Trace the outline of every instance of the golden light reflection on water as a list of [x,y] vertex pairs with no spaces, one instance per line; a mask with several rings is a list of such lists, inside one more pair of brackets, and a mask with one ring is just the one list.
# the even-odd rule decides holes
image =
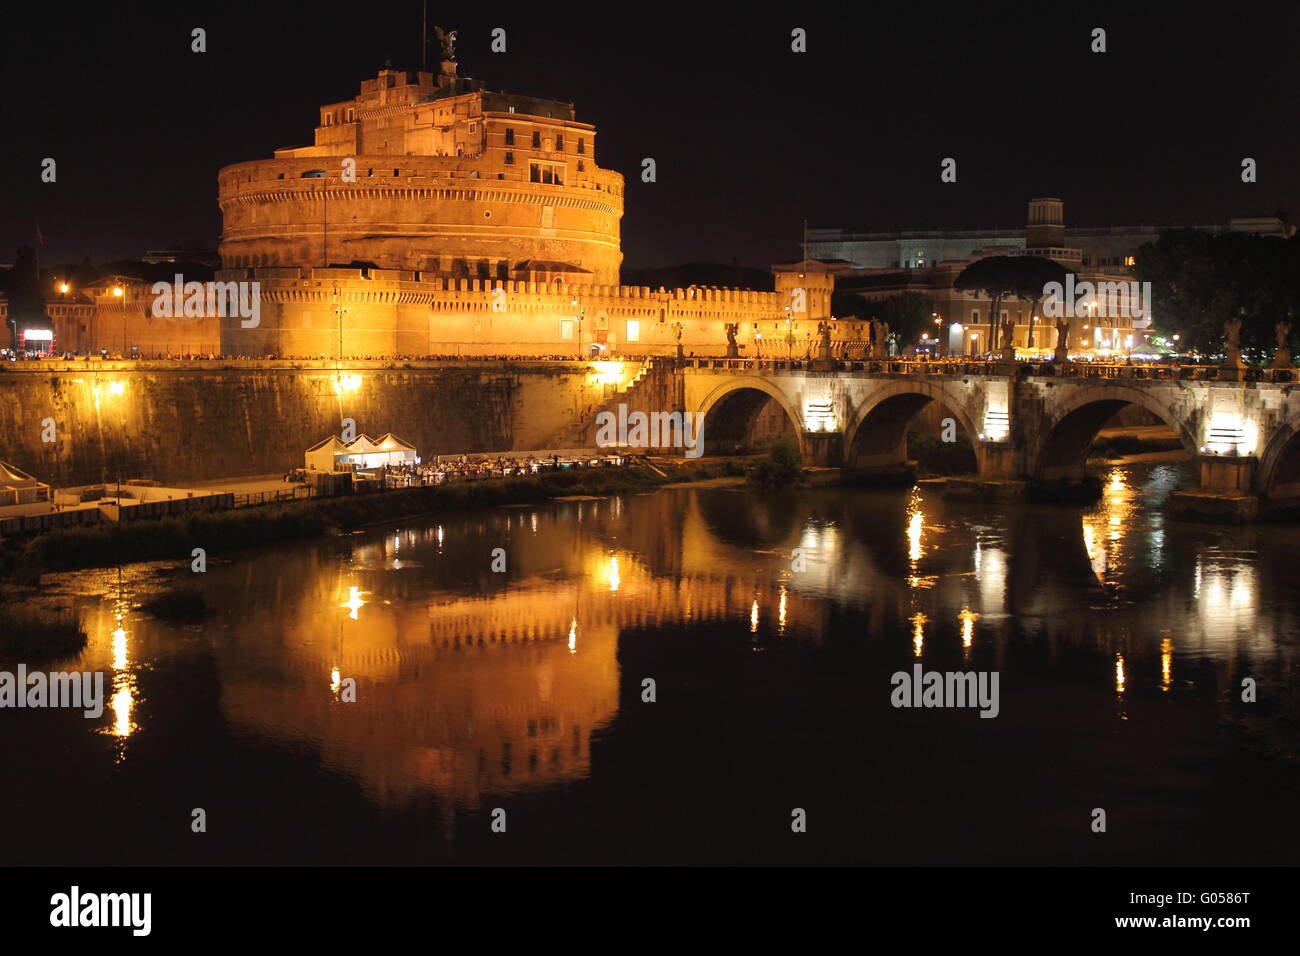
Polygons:
[[[708,640],[713,621],[739,630],[748,624],[756,649],[774,649],[763,639],[762,615],[769,615],[768,629],[816,642],[836,613],[832,603],[843,596],[869,642],[884,634],[908,640],[917,659],[950,651],[948,631],[955,616],[963,655],[972,656],[976,624],[1010,617],[1007,633],[1017,626],[1012,595],[1029,593],[1037,581],[1034,561],[1011,562],[1027,553],[1046,563],[1066,534],[1073,551],[1060,568],[1082,569],[1076,536],[1079,518],[1055,523],[1036,551],[1016,551],[1028,533],[1003,514],[975,516],[978,525],[917,492],[892,498],[866,520],[834,507],[807,511],[782,525],[761,502],[745,518],[717,506],[711,524],[696,509],[683,514],[681,527],[665,519],[652,498],[624,501],[622,524],[610,502],[586,502],[586,521],[576,525],[576,504],[507,513],[396,533],[376,530],[346,543],[254,558],[223,573],[222,589],[234,584],[244,598],[228,618],[233,640],[210,641],[220,669],[222,716],[234,727],[315,747],[322,764],[353,776],[378,804],[394,805],[431,790],[457,804],[476,805],[488,794],[568,782],[591,773],[590,742],[617,716],[625,683],[634,677],[623,671],[660,637],[655,631],[703,627],[690,633]],[[125,739],[142,717],[151,728],[153,703],[141,704],[131,671],[150,661],[151,636],[160,626],[143,616],[133,625],[125,605],[112,619],[102,605],[93,626],[93,664],[116,671],[104,731]],[[1253,555],[1232,552],[1198,554],[1193,598],[1185,574],[1179,594],[1193,612],[1208,618],[1204,628],[1241,642],[1240,627],[1253,621],[1258,589]],[[1084,546],[1099,544],[1102,559],[1126,547],[1129,565],[1141,565],[1136,547],[1146,536],[1127,534],[1130,483],[1110,475],[1105,500],[1083,523]],[[1195,652],[1197,636],[1162,626],[1116,655],[1115,643],[1093,651],[1092,666],[1114,666],[1114,691],[1126,694],[1128,666],[1152,673],[1158,635],[1179,633],[1178,653]],[[513,531],[509,582],[503,576],[465,574],[487,534]],[[358,680],[365,707],[338,707],[342,675]],[[1160,641],[1161,688],[1171,689],[1174,646],[1171,636]],[[1003,623],[981,632],[981,654],[999,648]],[[807,547],[807,570],[790,571],[792,548]],[[1062,607],[1058,635],[1074,627],[1068,605]],[[926,648],[927,624],[939,620],[938,643]],[[896,524],[905,508],[905,532],[900,538]],[[576,654],[579,620],[584,654]],[[696,501],[696,491],[671,501]]]
[[359,620],[358,612],[367,602],[361,599],[359,595],[359,587],[354,585],[349,587],[348,594],[348,600],[340,604],[340,607],[350,608],[349,618],[353,620]]
[[[122,741],[131,736],[138,728],[132,717],[135,702],[136,678],[132,672],[129,635],[126,625],[129,611],[129,602],[123,595],[119,584],[119,597],[114,603],[113,617],[114,627],[110,635],[112,660],[111,665],[113,671],[109,704],[115,718],[106,732]],[[118,763],[125,759],[125,750],[119,750],[117,756]]]
[[924,626],[928,620],[923,613],[918,612],[910,618],[913,627],[913,643],[914,655],[919,658],[922,656],[925,635],[924,634]]
[[1108,475],[1104,486],[1102,499],[1096,510],[1084,515],[1082,521],[1083,544],[1094,574],[1102,584],[1117,584],[1124,568],[1126,551],[1123,542],[1137,507],[1134,493],[1123,470],[1115,467]]
[[921,499],[919,491],[914,488],[909,501],[907,533],[909,545],[909,560],[915,565],[921,558],[923,553],[922,544],[924,514],[921,507]]
[[975,622],[979,619],[979,615],[973,612],[968,608],[964,608],[958,615],[958,619],[961,624],[961,639],[964,650],[968,651],[973,647],[974,627]]

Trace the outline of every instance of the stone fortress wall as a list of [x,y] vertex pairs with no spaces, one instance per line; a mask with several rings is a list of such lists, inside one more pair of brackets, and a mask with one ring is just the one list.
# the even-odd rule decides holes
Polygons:
[[244,329],[238,316],[221,319],[221,351],[225,355],[355,357],[454,355],[580,356],[589,358],[675,354],[680,330],[683,354],[726,355],[726,325],[737,324],[736,343],[742,355],[803,358],[815,344],[818,297],[812,294],[801,312],[788,311],[791,293],[709,288],[658,290],[643,287],[443,278],[399,270],[261,268],[222,270],[220,280],[260,282],[261,314],[258,328]]

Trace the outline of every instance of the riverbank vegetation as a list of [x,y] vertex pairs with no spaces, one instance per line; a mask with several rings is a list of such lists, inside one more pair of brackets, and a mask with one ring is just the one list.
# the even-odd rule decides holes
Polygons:
[[52,614],[30,608],[0,607],[0,660],[39,664],[70,658],[81,652],[87,641],[87,635],[72,613]]
[[798,484],[802,477],[802,459],[797,443],[791,438],[783,436],[772,442],[766,455],[751,466],[748,472],[750,481],[765,488],[787,488]]

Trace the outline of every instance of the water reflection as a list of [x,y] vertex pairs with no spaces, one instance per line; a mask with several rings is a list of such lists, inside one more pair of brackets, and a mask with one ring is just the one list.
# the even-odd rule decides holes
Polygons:
[[[254,556],[210,571],[199,584],[221,617],[195,633],[216,670],[221,718],[231,734],[314,754],[329,772],[346,775],[372,803],[391,809],[430,796],[449,806],[478,809],[490,795],[546,793],[598,775],[592,743],[613,732],[647,673],[625,670],[629,645],[659,669],[690,667],[735,637],[749,650],[849,647],[869,653],[870,669],[845,674],[863,687],[910,661],[1069,676],[1099,700],[1119,695],[1131,720],[1133,699],[1189,686],[1226,684],[1229,674],[1294,664],[1292,588],[1296,583],[1295,532],[1278,529],[1224,529],[1166,523],[1157,506],[1171,484],[1167,473],[1130,467],[1108,473],[1101,502],[1083,509],[953,505],[931,492],[816,491],[777,501],[734,489],[671,490],[623,499],[554,503],[384,529]],[[179,654],[179,632],[135,611],[133,595],[110,588],[82,608],[91,639],[80,666],[112,669],[111,716],[99,727],[118,742],[147,733],[184,733],[184,710],[160,721],[159,703],[139,697],[139,671]],[[508,556],[505,572],[493,571],[492,551],[499,546]],[[348,681],[356,682],[356,703],[341,700]],[[683,632],[696,643],[667,641]]]

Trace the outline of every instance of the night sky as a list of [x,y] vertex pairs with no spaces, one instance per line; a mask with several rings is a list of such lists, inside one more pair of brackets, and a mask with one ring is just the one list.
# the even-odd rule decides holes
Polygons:
[[[1145,11],[1085,4],[1045,13],[1035,4],[968,3],[944,9],[927,4],[790,7],[775,13],[618,2],[590,9],[564,4],[430,4],[429,22],[458,30],[460,71],[498,89],[574,101],[579,120],[597,125],[600,164],[628,178],[623,236],[625,266],[655,266],[705,260],[763,266],[796,258],[803,224],[871,229],[1017,227],[1031,195],[1062,196],[1068,225],[1210,223],[1287,208],[1300,216],[1297,36],[1296,4],[1184,4]],[[43,263],[129,258],[188,239],[217,243],[216,173],[224,164],[270,157],[274,148],[310,144],[319,105],[351,98],[390,58],[395,69],[419,68],[420,1],[330,6],[297,3],[49,4],[5,8],[0,195],[0,261],[34,238],[35,220],[46,238]],[[191,54],[189,30],[199,25],[208,31],[208,53]],[[58,184],[40,183],[40,162],[47,155],[58,160]],[[958,183],[940,183],[940,160],[957,158]],[[1106,27],[1108,53],[1090,53],[1091,29]],[[507,29],[508,53],[488,51],[493,27]],[[1258,160],[1258,183],[1240,182],[1242,157]],[[808,53],[790,53],[792,28],[808,30]],[[657,160],[658,183],[640,182],[641,158]]]

